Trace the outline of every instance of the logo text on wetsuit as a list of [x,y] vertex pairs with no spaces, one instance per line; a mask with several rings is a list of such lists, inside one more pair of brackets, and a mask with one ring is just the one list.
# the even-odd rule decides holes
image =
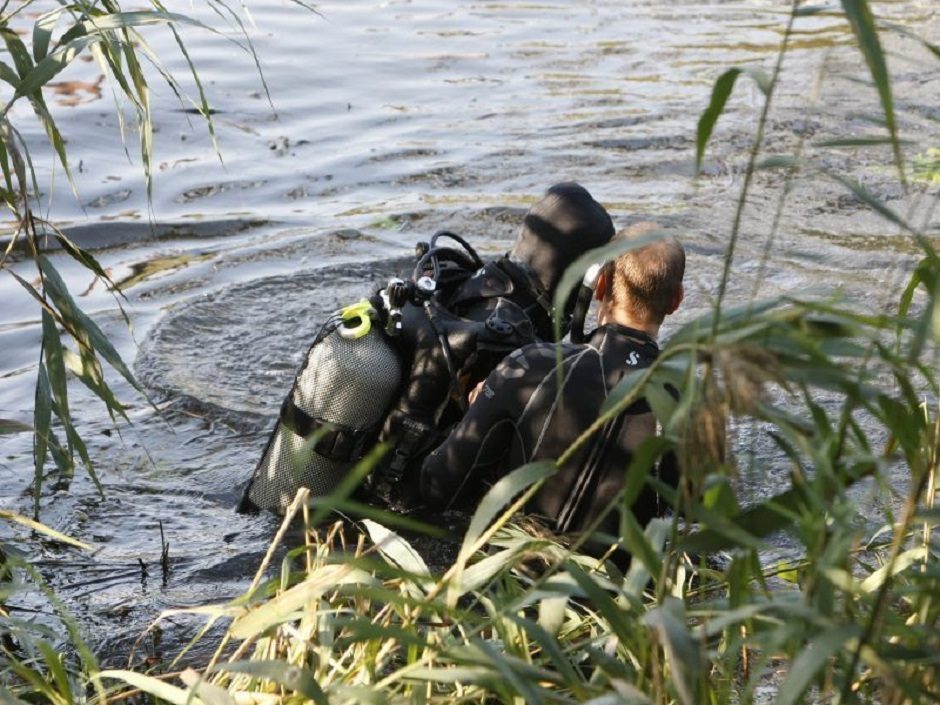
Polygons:
[[626,364],[633,366],[637,365],[639,361],[639,356],[636,351],[632,351],[626,361]]

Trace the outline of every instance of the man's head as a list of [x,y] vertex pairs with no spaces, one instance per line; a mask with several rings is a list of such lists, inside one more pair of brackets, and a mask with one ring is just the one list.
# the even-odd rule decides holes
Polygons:
[[[597,291],[598,297],[608,307],[610,318],[624,322],[627,318],[637,327],[659,327],[666,315],[673,313],[681,303],[684,295],[682,282],[685,268],[685,253],[683,247],[675,238],[666,237],[624,253],[605,266]],[[637,239],[654,233],[660,229],[655,223],[643,222],[618,232],[614,239]]]
[[564,182],[552,186],[540,200],[531,207],[526,216],[510,254],[512,260],[528,265],[534,272],[547,292],[553,293],[565,269],[581,254],[608,242],[614,234],[614,226],[606,210],[579,184],[572,182]]

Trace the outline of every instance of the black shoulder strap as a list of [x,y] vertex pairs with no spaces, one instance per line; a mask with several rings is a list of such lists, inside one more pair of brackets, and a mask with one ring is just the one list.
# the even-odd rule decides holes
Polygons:
[[329,422],[309,415],[293,402],[293,391],[285,398],[280,410],[280,422],[294,433],[304,438],[315,434],[319,435],[312,449],[318,454],[333,461],[357,461],[364,453],[378,427],[356,429],[340,424]]
[[494,263],[494,264],[504,270],[512,280],[516,286],[521,287],[545,313],[551,320],[553,313],[553,305],[550,297],[533,271],[529,268],[511,260],[507,255]]

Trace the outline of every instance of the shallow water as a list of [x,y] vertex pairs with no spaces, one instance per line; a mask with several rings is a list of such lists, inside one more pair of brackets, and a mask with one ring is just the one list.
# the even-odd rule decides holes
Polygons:
[[[241,517],[231,512],[297,365],[324,315],[361,294],[401,266],[416,241],[443,227],[465,235],[490,256],[505,250],[526,206],[554,181],[577,179],[608,207],[618,225],[653,218],[680,231],[690,253],[686,304],[671,326],[704,312],[715,294],[742,174],[761,103],[759,91],[742,77],[713,137],[700,180],[692,181],[696,122],[718,74],[732,64],[771,67],[786,19],[787,4],[760,0],[733,3],[563,2],[325,2],[318,16],[289,3],[266,0],[252,4],[250,32],[276,112],[267,101],[250,56],[222,37],[190,28],[183,33],[212,103],[221,163],[205,127],[153,78],[156,144],[151,216],[139,162],[121,149],[110,93],[93,64],[80,62],[65,73],[51,104],[67,140],[78,199],[45,153],[34,152],[42,186],[53,198],[52,215],[123,284],[135,329],[128,334],[109,294],[76,265],[52,255],[86,310],[118,341],[161,413],[118,382],[134,424],[114,428],[93,399],[75,387],[75,414],[90,443],[107,496],[101,500],[81,470],[70,491],[43,496],[43,520],[96,546],[93,557],[36,547],[42,571],[80,615],[101,652],[115,661],[160,609],[229,598],[245,588],[277,523],[270,517]],[[728,296],[731,303],[784,293],[841,293],[871,311],[891,305],[912,264],[912,243],[835,183],[808,169],[793,181],[777,230],[772,227],[785,180],[783,171],[762,171],[749,198]],[[801,152],[821,166],[857,179],[899,213],[937,234],[936,182],[914,178],[906,195],[895,183],[889,149],[821,147],[826,139],[879,135],[876,96],[842,19],[824,14],[799,20],[764,144],[769,153]],[[940,144],[940,64],[907,39],[886,36],[905,150],[910,159]],[[12,277],[0,277],[0,418],[30,419],[39,315]],[[5,435],[0,442],[1,505],[29,512],[30,439]],[[940,14],[931,1],[877,3],[879,14],[937,41]],[[753,499],[785,483],[786,465],[770,456],[746,484]],[[172,70],[187,72],[168,34],[147,28],[146,37]],[[40,134],[19,104],[11,117],[37,150]],[[168,575],[160,571],[161,521],[171,560]],[[745,430],[742,443],[769,454],[764,440]]]

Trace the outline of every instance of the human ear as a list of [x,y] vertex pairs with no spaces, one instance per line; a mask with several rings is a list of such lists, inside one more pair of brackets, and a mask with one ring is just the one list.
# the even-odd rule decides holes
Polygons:
[[676,311],[684,300],[684,288],[680,285],[679,289],[676,294],[670,307],[668,314],[670,314]]
[[605,273],[601,272],[598,277],[598,278],[594,293],[594,297],[597,301],[602,302],[605,300],[607,292],[607,279]]

